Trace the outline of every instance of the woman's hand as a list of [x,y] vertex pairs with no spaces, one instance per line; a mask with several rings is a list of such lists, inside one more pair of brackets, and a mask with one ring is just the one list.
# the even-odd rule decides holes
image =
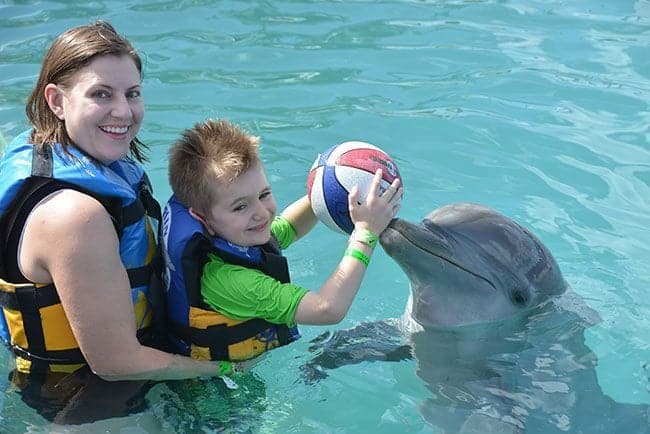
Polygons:
[[401,205],[400,201],[402,194],[402,187],[400,184],[400,179],[396,178],[390,186],[385,192],[381,193],[382,170],[378,169],[375,174],[366,199],[361,205],[358,200],[360,195],[358,186],[353,187],[349,195],[349,209],[350,215],[356,229],[367,229],[378,235],[384,230],[396,214]]

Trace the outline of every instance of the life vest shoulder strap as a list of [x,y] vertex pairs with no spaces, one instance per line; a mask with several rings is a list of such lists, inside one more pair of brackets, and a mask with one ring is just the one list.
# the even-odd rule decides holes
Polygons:
[[[28,217],[35,206],[52,193],[65,189],[71,189],[91,195],[91,193],[78,186],[50,178],[32,177],[22,190],[19,199],[3,221],[5,231],[3,235],[5,249],[4,253],[5,263],[0,264],[0,270],[9,280],[22,279],[17,262],[17,253],[22,232]],[[118,221],[114,216],[119,214],[119,205],[113,200],[92,196],[99,200],[113,218],[113,222],[118,233],[122,230],[118,226]]]
[[159,223],[162,221],[162,214],[160,205],[154,198],[151,185],[146,173],[144,173],[137,194],[137,199],[127,206],[121,209],[121,211],[116,218],[119,219],[119,226],[123,228],[128,226],[140,220],[145,214],[152,218],[156,219]]

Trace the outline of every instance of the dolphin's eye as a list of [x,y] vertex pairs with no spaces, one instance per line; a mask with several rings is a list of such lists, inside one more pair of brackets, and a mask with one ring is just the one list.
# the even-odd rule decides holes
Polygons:
[[527,304],[528,300],[528,296],[526,292],[520,289],[515,289],[512,293],[511,297],[513,302],[518,305],[522,306]]

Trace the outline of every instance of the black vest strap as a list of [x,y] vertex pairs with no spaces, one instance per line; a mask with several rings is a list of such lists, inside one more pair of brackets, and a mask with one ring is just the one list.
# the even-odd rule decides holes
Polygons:
[[131,288],[134,288],[142,286],[148,286],[152,277],[153,269],[152,265],[147,265],[135,268],[127,269],[127,273],[129,280]]
[[146,214],[160,222],[162,219],[162,215],[160,206],[153,196],[152,189],[148,178],[146,174],[144,174],[139,186],[137,199],[121,210],[121,226],[126,227],[138,221]]
[[62,365],[81,364],[86,362],[80,350],[78,349],[48,351],[46,357],[21,348],[14,345],[12,346],[12,350],[16,356],[21,357],[32,362],[30,372],[47,372],[49,369],[49,364],[58,364]]
[[[148,329],[147,339],[139,339],[143,344],[167,351],[171,351],[170,343],[168,339],[169,327],[167,316],[167,302],[163,277],[165,273],[164,262],[162,255],[162,250],[159,245],[150,265],[150,269],[148,281],[148,300],[152,308],[152,318],[151,325]],[[161,244],[163,239],[162,232],[162,213],[160,205],[154,197],[149,179],[146,173],[143,173],[143,178],[140,185],[138,194],[139,200],[143,205],[148,216],[158,221],[157,230],[157,239]]]
[[210,349],[210,355],[212,360],[230,360],[228,346],[245,340],[262,333],[272,327],[276,328],[280,345],[285,345],[290,342],[290,335],[289,328],[285,325],[279,325],[270,323],[262,319],[252,319],[233,326],[228,326],[224,324],[220,324],[209,326],[205,329],[193,328],[173,322],[170,327],[175,336],[179,338],[201,347],[206,347]]
[[[17,288],[15,292],[0,291],[0,305],[1,307],[13,310],[20,310],[21,306],[33,299],[40,304],[36,307],[39,309],[61,303],[57,292],[53,284],[49,284],[36,289],[31,286],[23,288]],[[36,297],[27,294],[29,294],[36,291],[40,294]]]
[[143,203],[139,200],[134,200],[131,204],[125,207],[121,210],[120,219],[120,226],[124,228],[140,220],[144,216],[146,211]]
[[31,182],[27,182],[25,188],[20,192],[24,198],[22,202],[18,202],[8,216],[7,220],[3,220],[3,224],[6,224],[6,241],[4,253],[5,259],[3,273],[10,281],[25,283],[27,282],[19,269],[17,261],[17,253],[23,228],[29,215],[35,206],[42,200],[54,192],[64,189],[73,189],[86,192],[73,185],[46,178],[33,178]]
[[148,215],[153,218],[160,222],[162,221],[162,213],[160,205],[153,195],[153,190],[150,182],[148,177],[146,173],[144,173],[140,186],[138,195]]

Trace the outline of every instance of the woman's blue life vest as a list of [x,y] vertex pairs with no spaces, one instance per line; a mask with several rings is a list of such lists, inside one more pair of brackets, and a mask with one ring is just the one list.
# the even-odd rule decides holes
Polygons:
[[139,339],[145,341],[153,316],[149,298],[151,285],[160,279],[160,264],[154,273],[154,266],[158,261],[157,235],[161,218],[160,207],[152,195],[150,183],[141,166],[127,157],[107,165],[101,164],[71,145],[66,154],[60,144],[45,146],[40,151],[29,142],[30,130],[14,139],[6,149],[0,164],[0,282],[0,338],[10,346],[16,356],[16,363],[18,372],[71,372],[86,364],[73,334],[54,285],[27,281],[19,270],[17,252],[24,224],[32,209],[43,199],[54,192],[63,189],[73,189],[92,196],[102,203],[112,218],[119,240],[119,253],[129,278]]
[[251,359],[273,348],[293,342],[300,337],[297,326],[289,327],[283,324],[274,324],[262,319],[236,320],[214,310],[203,301],[200,284],[203,267],[208,261],[208,253],[212,253],[229,263],[256,269],[284,283],[289,282],[289,273],[286,258],[282,255],[274,237],[267,243],[261,246],[245,247],[235,245],[219,237],[211,237],[205,230],[202,224],[192,217],[187,208],[172,196],[163,210],[163,225],[161,239],[165,267],[164,282],[166,290],[167,318],[172,344],[179,353],[201,360],[222,360],[239,361]]

